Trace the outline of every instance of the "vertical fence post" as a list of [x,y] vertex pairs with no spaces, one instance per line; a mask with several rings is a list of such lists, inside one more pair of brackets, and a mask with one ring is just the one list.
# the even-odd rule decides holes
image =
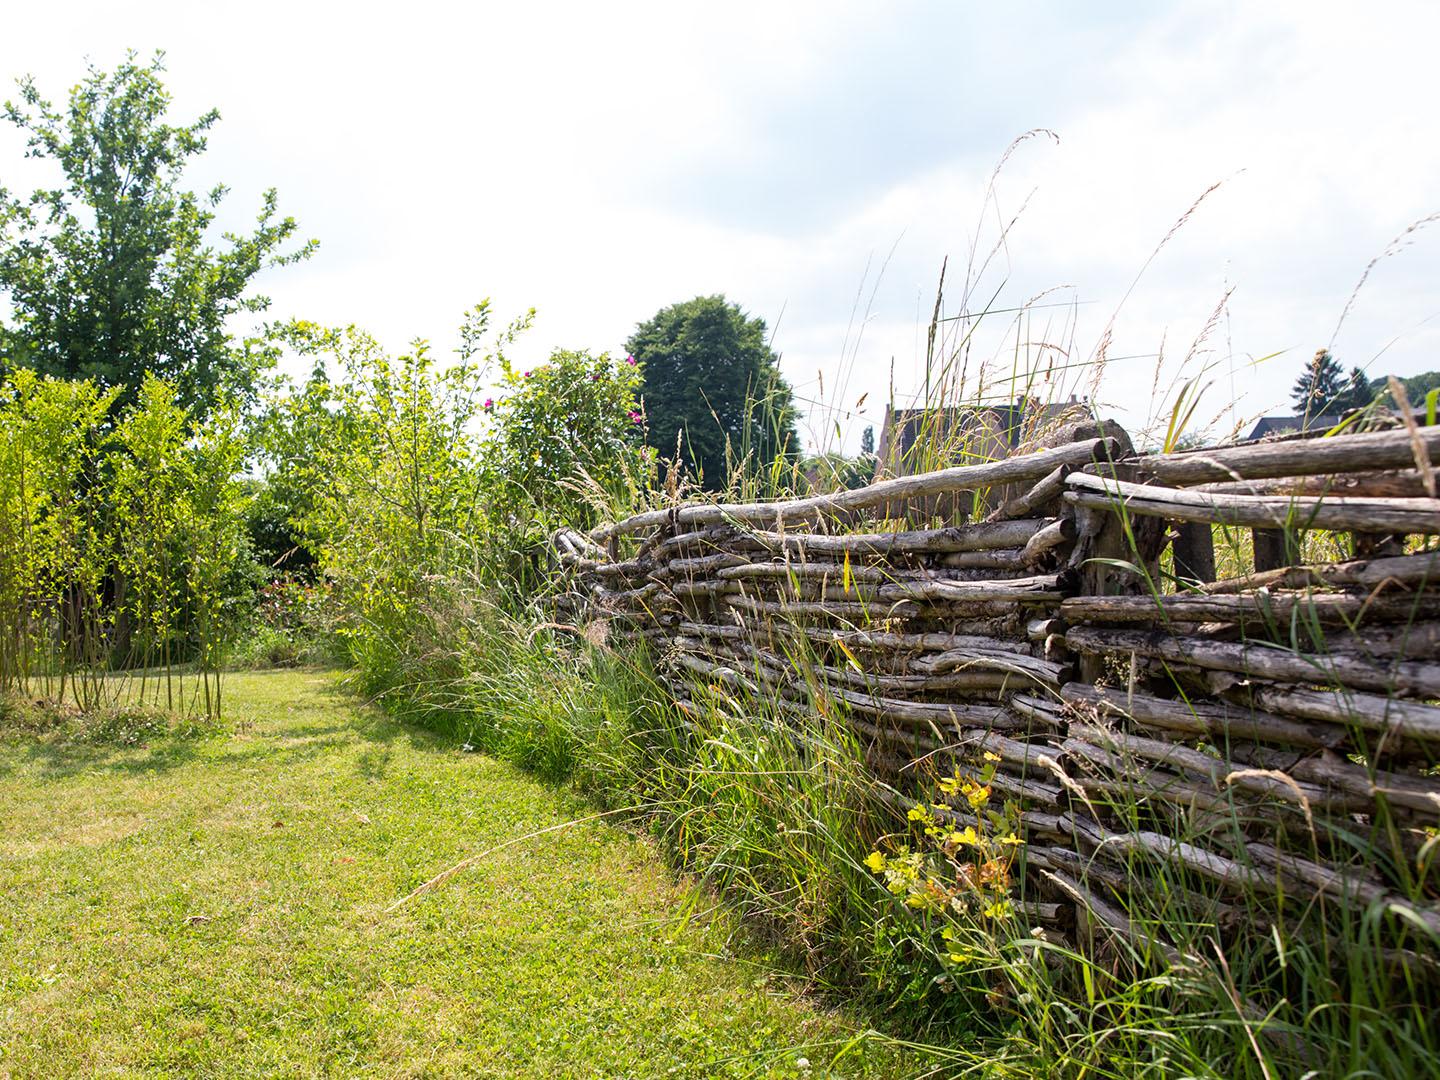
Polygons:
[[1172,543],[1173,571],[1177,579],[1200,583],[1208,583],[1216,580],[1216,573],[1213,530],[1211,524],[1187,522],[1177,525],[1175,538]]
[[1255,571],[1260,572],[1277,569],[1299,563],[1299,537],[1297,533],[1284,529],[1252,529]]

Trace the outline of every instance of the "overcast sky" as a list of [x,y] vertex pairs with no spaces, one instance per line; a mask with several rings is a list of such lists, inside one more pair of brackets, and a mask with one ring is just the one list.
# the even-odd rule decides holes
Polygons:
[[[1212,382],[1199,411],[1220,427],[1287,408],[1287,387],[1314,349],[1332,343],[1341,362],[1404,375],[1440,367],[1440,224],[1419,230],[1375,268],[1337,335],[1337,323],[1366,266],[1413,223],[1439,210],[1440,4],[1409,4],[923,4],[306,4],[279,4],[28,4],[7,13],[0,76],[31,74],[57,102],[91,59],[109,68],[129,49],[166,49],[177,121],[217,105],[223,114],[193,184],[230,183],[229,215],[249,215],[269,185],[321,246],[313,261],[263,278],[275,315],[363,325],[397,348],[419,335],[448,348],[463,310],[487,296],[503,316],[537,307],[538,321],[517,352],[533,363],[558,346],[618,351],[634,325],[667,303],[720,291],[771,325],[783,367],[811,414],[811,441],[824,441],[835,411],[869,394],[860,416],[839,416],[849,447],[891,396],[906,404],[923,388],[925,340],[942,259],[951,258],[945,315],[1039,303],[1025,318],[993,313],[970,336],[969,393],[982,363],[993,381],[1013,365],[1082,364],[1102,349],[1110,359],[1096,398],[1134,427],[1165,413],[1184,379]],[[26,187],[15,136],[0,132],[0,185]],[[965,268],[983,261],[1004,228],[1006,242],[967,291]],[[1020,142],[991,186],[993,172],[1013,140],[1034,128],[1050,131]],[[1148,264],[1177,221],[1215,183],[1220,183]],[[1058,392],[1091,392],[1073,366]],[[1198,349],[1192,348],[1228,292],[1230,301]]]

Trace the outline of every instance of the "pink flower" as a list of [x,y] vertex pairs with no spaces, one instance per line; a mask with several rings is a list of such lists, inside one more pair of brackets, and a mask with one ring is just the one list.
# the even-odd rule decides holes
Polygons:
[[628,355],[626,359],[626,363],[631,366],[635,366],[637,362],[633,355]]
[[627,414],[633,423],[638,425],[642,422],[643,418],[641,413],[632,410]]
[[523,377],[525,378],[529,378],[531,376],[531,372],[527,370],[523,373]]
[[493,409],[494,405],[494,400],[491,398],[487,398],[483,405],[483,409],[488,410]]
[[600,376],[597,372],[597,374],[591,374],[591,382],[597,382],[600,380]]

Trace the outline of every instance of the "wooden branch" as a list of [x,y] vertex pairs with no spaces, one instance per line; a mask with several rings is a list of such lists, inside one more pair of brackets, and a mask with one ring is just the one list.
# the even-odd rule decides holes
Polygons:
[[[1230,814],[1237,809],[1223,796],[1226,788],[1236,788],[1248,794],[1275,799],[1308,813],[1318,810],[1339,814],[1373,810],[1373,800],[1342,790],[1332,790],[1269,770],[1237,769],[1224,760],[1175,744],[1114,732],[1092,725],[1077,724],[1071,726],[1071,737],[1063,744],[1066,752],[1077,752],[1110,768],[1139,792],[1145,792],[1169,801]],[[1127,755],[1182,769],[1205,778],[1206,783],[1200,787],[1157,769],[1136,769],[1126,760]],[[1255,816],[1258,807],[1244,807],[1246,816]],[[1114,793],[1124,796],[1123,789]]]
[[[1397,430],[1275,443],[1257,443],[1225,448],[1211,448],[1183,453],[1140,457],[1132,463],[1138,475],[1168,484],[1183,485],[1263,478],[1361,472],[1379,469],[1408,468],[1417,464],[1409,432]],[[1422,439],[1432,458],[1440,451],[1440,427],[1423,429]]]
[[1194,582],[1212,582],[1216,573],[1213,531],[1209,525],[1189,522],[1179,524],[1176,528],[1176,534],[1171,546],[1173,558],[1173,572],[1178,579]]
[[597,560],[602,560],[607,557],[604,549],[583,534],[573,528],[563,527],[555,535],[556,542],[562,542],[574,549],[576,553]]
[[[963,690],[988,692],[987,696],[996,699],[1007,689],[1033,685],[1034,679],[1012,671],[990,669],[954,672],[945,675],[884,673],[818,663],[808,657],[786,658],[746,641],[724,640],[718,647],[740,657],[759,661],[796,680],[815,679],[825,686],[832,682],[869,691],[936,692]],[[682,646],[699,639],[678,638]]]
[[748,560],[743,556],[730,552],[721,551],[710,555],[684,558],[673,558],[663,564],[660,569],[666,577],[696,577],[715,573],[729,567],[745,565]]
[[1089,653],[1104,652],[1136,655],[1275,680],[1316,684],[1336,684],[1356,688],[1386,690],[1429,697],[1440,697],[1440,664],[1410,661],[1382,664],[1349,653],[1299,654],[1276,647],[1215,641],[1194,636],[1174,636],[1163,633],[1075,627],[1065,635],[1071,649]]
[[1363,617],[1372,621],[1422,618],[1440,614],[1440,594],[1372,597],[1332,593],[1318,593],[1301,590],[1288,592],[1260,592],[1237,595],[1171,594],[1156,596],[1084,596],[1068,598],[1060,604],[1060,617],[1071,623],[1175,622],[1183,623],[1253,621],[1269,625],[1287,625],[1298,615],[1303,622],[1352,625]]
[[1295,566],[1218,581],[1202,587],[1201,591],[1208,594],[1236,593],[1262,587],[1288,589],[1321,586],[1355,586],[1369,589],[1390,585],[1440,585],[1440,549],[1406,555],[1305,566]]
[[1197,485],[1193,490],[1222,494],[1276,495],[1309,495],[1338,497],[1401,498],[1424,497],[1428,495],[1418,470],[1396,470],[1344,473],[1327,472],[1261,479],[1216,482]]
[[1412,622],[1407,618],[1398,626],[1368,626],[1358,629],[1341,629],[1330,632],[1325,637],[1324,644],[1327,649],[1354,651],[1367,656],[1389,656],[1440,659],[1440,622]]
[[1101,716],[1121,716],[1147,727],[1190,735],[1205,735],[1217,740],[1243,739],[1310,748],[1341,746],[1346,742],[1346,732],[1333,726],[1300,723],[1292,719],[1234,706],[1222,701],[1190,701],[1166,699],[1146,694],[1104,689],[1078,683],[1069,683],[1062,687],[1061,696],[1070,705],[1093,709]]
[[[1088,800],[1102,810],[1111,810],[1122,816],[1137,804],[1162,803],[1190,814],[1209,814],[1233,817],[1237,810],[1232,804],[1214,791],[1160,770],[1127,770],[1115,767],[1116,778],[1083,777],[1074,782]],[[1271,821],[1274,816],[1256,812],[1252,807],[1248,815]],[[1092,747],[1093,751],[1103,756],[1104,752]],[[1071,747],[1070,752],[1075,753],[1077,748]]]
[[1060,465],[1079,465],[1115,456],[1107,439],[1093,439],[1032,454],[883,481],[859,489],[783,502],[740,504],[695,504],[671,510],[649,511],[593,530],[590,537],[601,543],[613,536],[633,534],[669,524],[676,528],[725,523],[772,526],[782,522],[816,521],[901,500],[907,500],[1042,477]]
[[918,721],[924,724],[947,725],[957,728],[977,726],[995,726],[1008,727],[1006,710],[1002,705],[916,702],[867,694],[839,687],[830,687],[825,690],[827,695],[850,706],[854,710],[892,720]]
[[878,621],[920,614],[920,604],[904,600],[893,604],[869,604],[857,602],[834,602],[778,601],[762,600],[743,595],[726,595],[723,602],[735,609],[757,615],[835,618],[853,618]]
[[943,555],[938,562],[942,567],[961,569],[982,569],[1023,570],[1026,566],[1021,557],[1022,548],[997,548],[984,550],[959,552]]
[[[823,644],[834,644],[857,650],[940,652],[958,649],[968,649],[977,657],[992,657],[1021,666],[1032,659],[1027,646],[1022,642],[1012,642],[983,636],[942,633],[902,633],[862,630],[842,630],[812,627],[799,627],[775,624],[764,627],[766,633]],[[684,622],[679,625],[682,632],[722,637],[732,640],[750,641],[755,631],[744,626],[703,624]]]
[[653,559],[647,557],[642,559],[634,559],[611,563],[598,563],[593,568],[593,572],[602,577],[610,578],[623,577],[637,577],[645,575],[655,566]]
[[1139,852],[1186,867],[1229,888],[1241,891],[1252,888],[1274,893],[1276,884],[1263,874],[1234,860],[1189,843],[1151,831],[1113,832],[1096,823],[1072,815],[1069,819],[1077,834],[1095,847],[1124,853]]
[[991,600],[1006,600],[1018,602],[1033,602],[1047,600],[1059,601],[1062,595],[1058,588],[1059,580],[1056,575],[1041,575],[1026,578],[997,581],[957,581],[935,580],[894,583],[882,586],[879,590],[881,600],[954,601],[965,602]]
[[1066,625],[1062,619],[1050,617],[1040,617],[1029,620],[1026,625],[1026,637],[1033,642],[1043,642],[1053,634],[1063,634]]
[[[823,581],[842,581],[847,572],[845,565],[839,562],[747,562],[741,561],[718,571],[716,576],[727,580],[816,579]],[[848,569],[849,578],[855,582],[879,584],[893,581],[907,572],[884,567],[859,564],[851,564]]]
[[1318,691],[1258,685],[1250,690],[1250,697],[1258,706],[1273,713],[1394,734],[1403,737],[1429,741],[1440,739],[1440,706],[1393,699],[1368,693]]
[[1008,703],[1010,710],[1030,722],[1029,728],[1037,726],[1053,731],[1061,731],[1066,727],[1067,723],[1061,703],[1049,699],[1023,694],[1015,694]]
[[994,753],[1008,764],[1017,764],[1023,767],[1032,765],[1051,771],[1058,771],[1059,767],[1056,752],[1053,748],[1035,742],[1020,742],[993,731],[982,729],[969,729],[964,732],[960,743],[974,751]]
[[1075,539],[1077,532],[1077,527],[1073,517],[1059,517],[1039,531],[1026,543],[1021,552],[1020,561],[1028,566],[1032,566],[1040,561],[1051,550]]
[[683,550],[694,548],[710,548],[735,538],[738,531],[735,527],[728,525],[719,525],[677,534],[667,537],[656,546],[654,554],[657,559],[667,558]]
[[[845,577],[845,563],[825,561],[761,562],[754,563],[742,561],[716,571],[716,578],[729,581],[777,581],[788,585],[794,582],[818,582],[825,585],[840,586]],[[1029,575],[1007,570],[992,571],[970,570],[913,569],[888,565],[876,566],[853,562],[848,566],[851,583],[866,586],[907,582],[974,582],[985,583],[1010,582]]]
[[1070,725],[1069,733],[1073,738],[1111,750],[1118,750],[1163,765],[1186,771],[1209,780],[1213,789],[1218,790],[1228,769],[1227,763],[1221,759],[1175,742],[1147,738],[1118,731],[1111,727],[1077,721]]
[[1259,496],[1228,495],[1148,486],[1074,472],[1067,479],[1066,500],[1076,505],[1113,509],[1120,504],[1131,514],[1176,520],[1261,528],[1351,530],[1440,534],[1440,499],[1384,499]]
[[1002,654],[961,647],[911,661],[911,668],[922,673],[936,675],[963,669],[999,670],[1023,675],[1043,685],[1058,686],[1069,672],[1065,665],[1023,654]]
[[736,583],[723,580],[702,580],[700,581],[680,581],[672,582],[669,586],[670,592],[677,597],[711,597],[739,592],[740,586]]
[[[1295,761],[1277,761],[1283,753],[1263,747],[1232,749],[1232,756],[1251,764],[1282,768],[1298,780],[1340,790],[1373,800],[1382,798],[1391,806],[1419,813],[1433,819],[1440,819],[1440,776],[1413,776],[1386,770],[1372,769],[1352,762],[1329,750]],[[1295,754],[1283,754],[1293,759]]]
[[1119,939],[1134,947],[1157,954],[1169,965],[1179,965],[1183,957],[1173,946],[1149,935],[1139,932],[1128,917],[1120,910],[1102,899],[1060,870],[1041,870],[1041,876],[1052,883],[1081,909],[1089,920],[1095,921]]
[[1388,907],[1401,907],[1407,910],[1432,933],[1440,935],[1440,913],[1434,909],[1418,906],[1379,885],[1361,878],[1355,874],[1342,872],[1281,851],[1270,845],[1255,841],[1247,844],[1246,849],[1255,861],[1282,873],[1292,880],[1309,886],[1316,892],[1324,893],[1349,903],[1371,905],[1382,904]]
[[903,554],[916,554],[985,551],[1023,546],[1048,523],[1040,519],[1022,519],[988,524],[983,523],[932,529],[871,533],[827,534],[751,531],[745,536],[765,549],[787,551],[801,556],[830,555],[889,556]]
[[1006,501],[986,518],[987,522],[1026,517],[1035,510],[1058,498],[1063,491],[1065,477],[1069,471],[1069,467],[1062,465],[1055,468],[1031,488],[1022,494]]

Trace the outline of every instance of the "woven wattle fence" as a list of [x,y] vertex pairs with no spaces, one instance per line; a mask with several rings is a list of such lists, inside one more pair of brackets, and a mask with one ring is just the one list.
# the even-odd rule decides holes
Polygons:
[[[1440,892],[1416,862],[1440,818],[1440,548],[1440,507],[1430,463],[1440,458],[1440,429],[1406,429],[1136,457],[1120,430],[1091,424],[1071,427],[1035,453],[879,482],[863,489],[788,502],[728,505],[698,503],[639,515],[583,534],[562,530],[553,542],[570,581],[570,615],[610,621],[612,639],[644,641],[681,707],[715,684],[770,700],[781,715],[821,714],[849,728],[895,801],[937,801],[935,774],[980,777],[983,759],[993,764],[992,792],[1020,810],[1025,911],[1060,935],[1143,934],[1126,915],[1133,892],[1149,888],[1162,865],[1170,880],[1193,880],[1192,915],[1218,925],[1269,917],[1253,908],[1258,895],[1280,909],[1317,901],[1402,912],[1389,926],[1440,929]],[[1215,526],[1253,535],[1253,570],[1215,581]],[[958,492],[969,492],[970,520],[937,528],[912,528],[905,509]],[[1313,529],[1353,535],[1345,561],[1299,563],[1300,537]],[[978,822],[962,797],[944,814],[958,823]]]

